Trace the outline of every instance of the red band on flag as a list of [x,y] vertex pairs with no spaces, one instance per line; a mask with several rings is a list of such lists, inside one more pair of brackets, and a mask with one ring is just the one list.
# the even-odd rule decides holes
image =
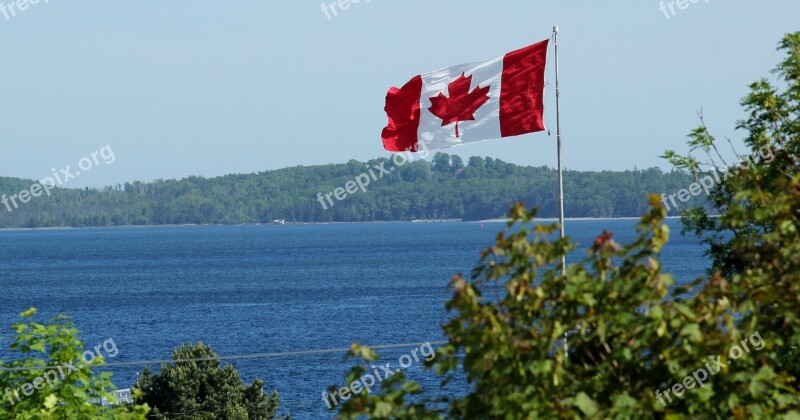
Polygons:
[[382,130],[382,137],[384,148],[388,151],[406,151],[415,152],[419,150],[417,141],[421,106],[420,100],[423,82],[421,76],[416,76],[400,89],[393,87],[387,92],[385,110],[388,117],[388,125]]
[[543,116],[544,76],[549,39],[535,44],[506,54],[503,61],[502,82],[500,100],[500,127],[502,137],[514,136],[544,130]]

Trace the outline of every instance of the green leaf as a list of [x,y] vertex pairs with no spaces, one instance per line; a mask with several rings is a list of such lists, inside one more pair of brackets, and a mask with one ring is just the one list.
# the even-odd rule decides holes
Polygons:
[[37,309],[33,307],[32,307],[27,310],[21,313],[20,312],[20,317],[27,318],[31,317],[37,313]]
[[693,324],[688,324],[684,326],[681,330],[680,335],[688,337],[691,341],[696,342],[701,341],[702,337],[702,334],[700,330],[700,326],[697,324],[691,323]]
[[44,406],[49,409],[51,409],[55,408],[57,403],[58,403],[58,399],[56,395],[50,394],[45,397],[45,399]]
[[664,313],[663,309],[659,306],[655,306],[651,308],[651,312],[650,313],[651,317],[655,319],[660,320],[664,317]]
[[688,319],[692,321],[696,319],[696,317],[695,313],[684,304],[682,303],[674,302],[673,305],[679,313]]
[[594,416],[598,411],[598,407],[596,402],[583,391],[576,396],[575,401],[575,405],[587,416]]

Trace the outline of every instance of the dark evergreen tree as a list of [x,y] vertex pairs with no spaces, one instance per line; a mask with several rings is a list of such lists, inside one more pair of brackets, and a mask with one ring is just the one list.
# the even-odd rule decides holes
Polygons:
[[[135,401],[140,404],[147,403],[151,410],[149,418],[163,419],[179,417],[195,420],[214,419],[232,420],[246,419],[271,420],[276,418],[279,403],[277,391],[270,396],[263,393],[264,382],[257,378],[249,387],[244,385],[236,369],[229,365],[222,366],[217,355],[209,346],[200,343],[181,347],[173,352],[174,364],[162,365],[159,372],[154,374],[146,367],[133,387],[139,391]],[[191,361],[196,359],[208,359],[203,361]]]

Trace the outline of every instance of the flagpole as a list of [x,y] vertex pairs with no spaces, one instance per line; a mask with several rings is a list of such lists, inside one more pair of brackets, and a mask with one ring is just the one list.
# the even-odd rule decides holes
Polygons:
[[[560,235],[561,240],[565,238],[564,211],[563,177],[562,164],[562,146],[561,135],[560,112],[560,93],[558,59],[558,38],[559,26],[553,26],[553,35],[555,55],[556,91],[556,108],[557,152],[558,179],[559,197],[559,213]],[[564,332],[564,344],[565,364],[569,360],[568,350],[569,352],[568,339],[568,331]],[[566,256],[562,255],[561,266],[562,275],[566,277]]]
[[[554,25],[553,30],[554,47],[555,49],[556,97],[557,153],[558,177],[559,199],[559,213],[560,237],[562,240],[565,236],[563,179],[562,162],[562,146],[560,116],[560,94],[559,77],[558,44],[558,39],[559,27]],[[566,256],[564,255],[561,262],[562,275],[566,275]]]

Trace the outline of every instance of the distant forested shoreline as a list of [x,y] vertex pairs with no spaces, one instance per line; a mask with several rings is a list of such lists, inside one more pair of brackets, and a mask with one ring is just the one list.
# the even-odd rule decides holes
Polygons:
[[[391,159],[380,158],[364,162],[352,160],[345,164],[294,167],[251,174],[240,174],[209,178],[192,176],[179,180],[161,180],[120,184],[100,189],[71,189],[57,188],[16,207],[0,203],[0,228],[75,227],[150,225],[269,223],[274,220],[293,222],[339,222],[410,221],[416,219],[449,219],[480,220],[504,217],[511,203],[519,201],[539,208],[540,217],[556,217],[558,213],[557,174],[553,168],[521,166],[491,158],[473,157],[465,163],[459,156],[437,153],[430,162],[423,160],[397,165]],[[691,175],[678,171],[664,172],[657,168],[628,171],[565,171],[565,211],[567,217],[635,217],[647,212],[647,193],[672,194],[688,187],[693,181]],[[35,181],[12,178],[0,178],[0,195],[12,196],[30,188]],[[332,193],[339,189],[339,198],[349,182],[366,173],[372,178],[364,193],[360,188],[338,201]],[[705,202],[702,195],[669,213],[674,216],[689,206],[703,206]],[[375,171],[382,166],[387,172]]]

